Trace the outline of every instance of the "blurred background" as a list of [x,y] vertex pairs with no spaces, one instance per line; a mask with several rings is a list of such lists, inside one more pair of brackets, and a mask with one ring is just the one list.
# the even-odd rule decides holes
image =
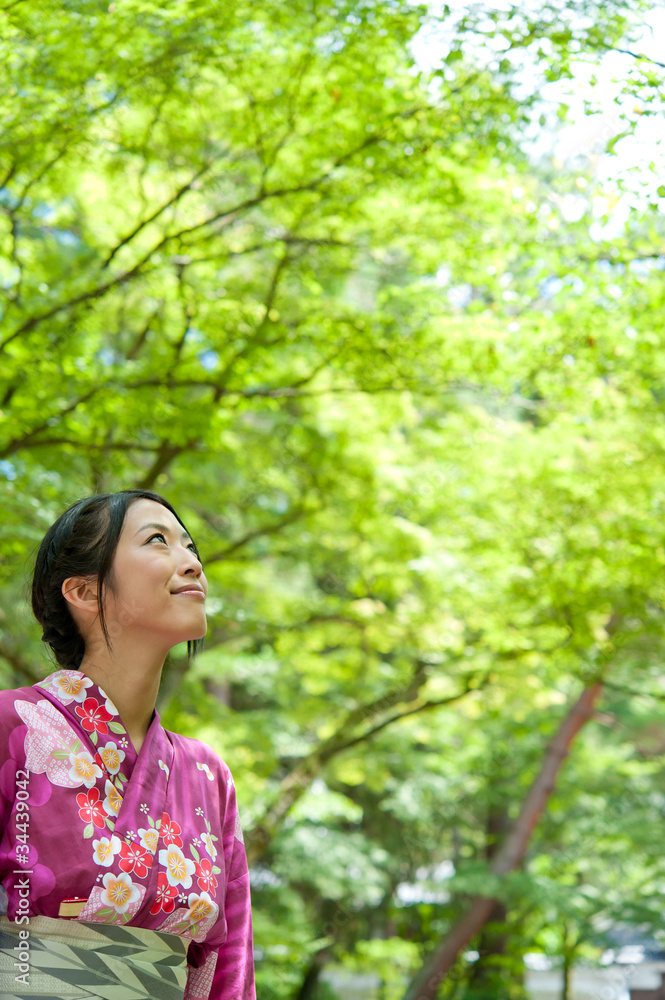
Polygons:
[[42,534],[68,504],[93,492],[146,486],[168,497],[198,542],[210,584],[207,648],[190,666],[181,646],[169,658],[158,706],[165,726],[209,741],[234,771],[251,867],[258,996],[264,1000],[654,1000],[662,997],[665,773],[665,583],[665,415],[663,91],[665,8],[635,0],[426,4],[343,0],[116,0],[14,1],[2,6],[0,185],[0,684],[32,684],[52,670],[27,604],[29,575]]

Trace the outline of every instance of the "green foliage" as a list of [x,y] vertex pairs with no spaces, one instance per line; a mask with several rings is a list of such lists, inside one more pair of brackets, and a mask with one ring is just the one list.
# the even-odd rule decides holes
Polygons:
[[[618,234],[609,229],[622,188],[604,189],[584,155],[570,170],[530,158],[525,135],[538,113],[541,84],[573,75],[574,63],[633,45],[642,7],[621,3],[443,11],[383,0],[330,3],[116,1],[6,5],[3,10],[0,166],[0,594],[0,684],[34,682],[48,669],[26,607],[28,572],[41,536],[66,504],[93,491],[144,485],[168,495],[198,541],[210,583],[207,649],[192,666],[177,649],[165,674],[160,706],[166,726],[206,739],[234,770],[252,863],[258,984],[262,996],[278,998],[331,995],[317,975],[326,964],[380,975],[383,998],[399,997],[429,947],[452,929],[469,894],[494,888],[505,912],[481,944],[480,966],[462,956],[441,995],[471,997],[489,968],[503,997],[521,997],[520,961],[525,950],[594,959],[617,921],[659,929],[662,885],[664,583],[662,218],[645,204]],[[568,702],[601,671],[607,682],[601,709],[574,749],[521,871],[495,885],[487,874],[491,856],[515,817]],[[660,67],[636,58],[627,69],[624,89],[648,115],[663,97]],[[445,42],[428,72],[414,64],[414,50],[439,29]],[[565,207],[573,197],[583,214],[571,223]]]

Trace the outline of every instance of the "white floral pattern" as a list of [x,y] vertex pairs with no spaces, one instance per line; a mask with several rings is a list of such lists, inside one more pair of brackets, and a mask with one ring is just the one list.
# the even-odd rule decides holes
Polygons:
[[187,908],[180,907],[170,914],[160,926],[160,931],[171,933],[177,933],[196,941],[204,941],[209,930],[216,922],[219,916],[219,906],[210,896],[207,892],[189,894]]
[[209,917],[218,906],[211,898],[208,892],[205,891],[199,894],[193,892],[189,895],[187,900],[189,909],[185,917],[191,921],[196,922]]
[[158,857],[159,863],[165,867],[167,880],[170,886],[175,887],[181,884],[186,890],[192,886],[192,876],[195,870],[195,863],[185,857],[181,848],[174,844],[170,844],[167,848],[159,851]]
[[105,783],[105,793],[106,797],[103,803],[103,807],[107,815],[114,817],[118,815],[122,801],[122,795],[108,778]]
[[118,711],[111,699],[104,695],[104,693],[101,688],[99,688],[100,694],[105,696],[105,707],[108,712],[113,715],[119,716]]
[[65,669],[55,672],[38,685],[56,696],[63,705],[69,705],[73,702],[82,703],[87,696],[87,689],[91,687],[93,683],[89,678],[77,671]]
[[92,843],[94,849],[93,858],[94,862],[104,867],[109,867],[113,864],[115,856],[120,852],[121,846],[121,840],[116,836],[112,834],[111,838],[103,837],[97,840],[93,840]]
[[157,829],[148,827],[150,828],[139,828],[138,833],[140,846],[147,850],[153,855],[158,847],[159,835]]
[[103,762],[107,772],[112,775],[116,775],[119,771],[122,763],[125,759],[126,755],[123,750],[119,748],[115,742],[109,742],[104,747],[99,749],[99,755]]
[[86,751],[80,751],[77,753],[69,753],[70,770],[68,775],[72,783],[72,787],[83,784],[88,789],[92,788],[95,784],[97,779],[102,776],[102,769],[95,763],[91,754]]
[[138,900],[140,895],[138,886],[134,885],[126,873],[119,874],[107,873],[103,879],[104,888],[100,900],[103,905],[112,907],[119,914],[126,913],[130,905]]
[[[143,901],[146,891],[145,887],[136,883],[132,883],[127,874],[115,875],[111,873],[106,873],[103,878],[104,889],[100,884],[93,887],[87,902],[78,919],[84,922],[99,922],[123,924],[132,919],[138,911]],[[121,900],[125,892],[127,892],[126,906]],[[110,901],[111,893],[115,899],[115,904]]]
[[213,862],[214,862],[217,856],[217,850],[213,842],[215,838],[208,832],[203,832],[200,836],[207,852]]

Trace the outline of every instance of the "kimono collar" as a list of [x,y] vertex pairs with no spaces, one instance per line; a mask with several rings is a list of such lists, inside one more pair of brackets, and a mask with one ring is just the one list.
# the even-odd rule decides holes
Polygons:
[[139,755],[133,745],[116,707],[101,688],[81,671],[72,669],[60,669],[33,686],[41,689],[58,709],[68,716],[84,738],[103,756],[117,754],[121,761],[120,769],[128,780],[138,760],[155,757],[159,760],[159,767],[170,766],[173,752],[170,742],[155,710]]

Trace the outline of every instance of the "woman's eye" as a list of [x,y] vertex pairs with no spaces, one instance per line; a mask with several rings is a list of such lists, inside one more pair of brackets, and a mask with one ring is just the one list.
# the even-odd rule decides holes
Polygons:
[[160,533],[159,533],[152,535],[148,540],[150,543],[154,538],[159,538],[164,542],[166,541],[164,535]]

